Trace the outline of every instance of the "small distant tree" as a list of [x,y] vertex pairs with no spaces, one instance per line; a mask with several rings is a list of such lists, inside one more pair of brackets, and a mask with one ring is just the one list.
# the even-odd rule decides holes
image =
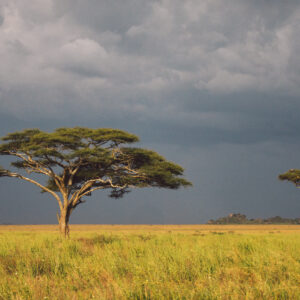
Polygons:
[[[0,176],[15,177],[32,183],[39,187],[42,191],[50,194],[57,200],[59,207],[58,221],[61,234],[65,236],[69,236],[69,219],[73,210],[86,201],[85,197],[91,195],[95,190],[110,189],[110,197],[117,198],[121,197],[132,188],[154,187],[176,189],[182,186],[191,186],[190,182],[181,177],[183,173],[183,167],[166,160],[154,151],[124,146],[138,141],[138,137],[125,131],[114,129],[95,129],[75,127],[76,128],[60,128],[51,133],[44,132],[38,129],[29,129],[9,134],[2,138],[3,142],[0,146],[0,155],[8,155],[18,158],[12,162],[11,166],[24,172],[16,172],[0,167]],[[46,183],[41,183],[31,177],[32,173],[43,175],[48,178]]]
[[292,182],[298,189],[300,186],[300,170],[298,169],[291,169],[286,172],[282,174],[279,175],[278,178],[283,181],[284,180],[286,180]]

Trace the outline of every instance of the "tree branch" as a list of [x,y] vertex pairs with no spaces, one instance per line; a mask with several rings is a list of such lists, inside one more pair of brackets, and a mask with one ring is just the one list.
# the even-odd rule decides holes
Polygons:
[[23,180],[30,182],[36,185],[42,189],[43,190],[51,194],[57,201],[61,210],[63,208],[62,205],[61,201],[58,195],[54,192],[36,181],[30,178],[24,176],[20,174],[6,170],[6,176],[11,177],[16,177]]
[[[32,172],[38,173],[46,175],[50,177],[59,177],[59,176],[55,174],[50,166],[46,166],[40,162],[36,162],[31,156],[30,154],[26,153],[24,154],[26,155],[17,152],[11,151],[7,151],[8,154],[11,155],[18,157],[25,161],[28,165],[27,167],[32,169]],[[26,171],[30,173],[30,171],[26,170]]]
[[91,193],[96,190],[102,189],[106,188],[102,186],[100,187],[96,187],[87,191],[83,192],[85,193],[79,194],[78,199],[79,199],[86,195]]
[[79,200],[84,196],[93,192],[94,191],[101,189],[105,189],[107,187],[105,186],[100,186],[90,189],[92,187],[93,183],[95,183],[98,181],[104,184],[109,184],[110,187],[115,188],[124,189],[129,186],[127,184],[123,185],[119,185],[113,184],[111,179],[107,179],[105,180],[98,178],[99,179],[95,179],[87,181],[86,184],[83,185],[80,190],[73,194],[70,201],[71,202],[73,207],[76,207]]

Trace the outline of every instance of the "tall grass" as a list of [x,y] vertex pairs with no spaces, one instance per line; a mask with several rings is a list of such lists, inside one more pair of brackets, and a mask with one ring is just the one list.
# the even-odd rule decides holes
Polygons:
[[55,232],[15,232],[1,231],[0,236],[0,299],[109,299],[300,299],[300,235],[296,233],[280,233],[240,234],[233,232],[221,232],[202,233],[196,231],[192,234],[182,233],[159,233],[152,231],[135,233],[113,232],[73,232],[71,240],[63,240]]

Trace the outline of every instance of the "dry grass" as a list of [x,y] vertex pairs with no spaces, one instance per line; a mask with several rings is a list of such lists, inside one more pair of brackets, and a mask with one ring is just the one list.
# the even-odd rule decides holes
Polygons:
[[[208,225],[204,224],[196,225],[135,225],[109,225],[105,224],[101,225],[83,224],[72,224],[70,226],[71,232],[91,231],[112,232],[124,232],[122,233],[131,232],[131,233],[138,232],[151,232],[164,233],[172,231],[173,232],[180,232],[190,234],[197,232],[211,232],[213,231],[228,232],[232,231],[242,233],[240,234],[257,233],[277,232],[279,231],[283,233],[300,233],[300,225]],[[3,231],[31,231],[46,232],[51,231],[55,232],[58,231],[58,225],[0,225],[0,233]]]
[[15,299],[173,299],[300,299],[300,226],[278,225],[215,226],[209,225],[71,225],[71,240],[60,239],[55,225],[34,225],[30,226],[0,226],[0,300]]

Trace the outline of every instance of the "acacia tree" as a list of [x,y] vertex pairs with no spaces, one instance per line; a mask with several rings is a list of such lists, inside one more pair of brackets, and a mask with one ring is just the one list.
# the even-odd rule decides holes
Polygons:
[[[45,132],[38,129],[29,129],[9,134],[2,138],[3,142],[0,146],[0,155],[8,155],[17,158],[11,166],[24,172],[16,172],[0,167],[0,176],[15,177],[35,184],[44,192],[50,193],[56,200],[59,206],[58,220],[60,231],[65,237],[69,235],[69,222],[70,216],[74,209],[86,201],[85,197],[97,190],[110,189],[110,197],[118,198],[129,192],[131,188],[154,187],[176,189],[182,186],[190,186],[190,182],[181,177],[184,171],[182,167],[166,160],[156,152],[144,149],[124,146],[138,141],[138,137],[125,131],[114,129],[95,129],[75,127],[76,128],[60,128],[51,133]],[[31,177],[32,173],[40,174],[47,177],[46,183],[41,183]]]
[[286,172],[282,174],[281,174],[277,177],[281,180],[286,180],[291,182],[294,183],[297,188],[300,188],[300,170],[298,169],[291,169]]

